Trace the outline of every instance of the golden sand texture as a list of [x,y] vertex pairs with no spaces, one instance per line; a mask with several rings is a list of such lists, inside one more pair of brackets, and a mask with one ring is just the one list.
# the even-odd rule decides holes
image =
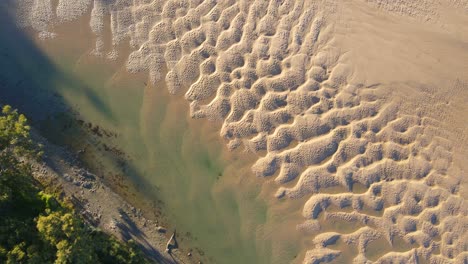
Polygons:
[[[274,177],[279,186],[276,196],[279,200],[310,197],[303,209],[304,222],[297,229],[313,237],[314,246],[307,252],[303,263],[333,262],[348,247],[356,247],[353,263],[418,263],[424,260],[434,263],[466,263],[468,259],[468,206],[467,202],[468,112],[468,0],[421,1],[359,0],[209,1],[116,0],[112,1],[59,0],[56,7],[48,0],[18,0],[18,6],[9,6],[18,18],[19,25],[32,27],[45,36],[53,36],[53,24],[91,12],[90,26],[96,35],[96,55],[118,56],[116,49],[105,50],[104,30],[107,22],[112,32],[111,48],[128,40],[133,50],[126,63],[130,72],[148,71],[153,83],[164,78],[171,93],[184,93],[190,104],[190,114],[194,117],[223,121],[221,136],[226,139],[230,150],[242,146],[259,157],[251,169],[259,177]],[[382,240],[396,248],[395,241],[402,241],[410,246],[401,250],[390,249],[371,261],[368,250],[370,243]],[[357,224],[360,228],[347,232],[328,230],[326,223],[334,220]],[[345,191],[329,193],[326,189],[341,187]],[[167,75],[161,76],[162,69],[168,69]],[[345,246],[338,248],[332,246],[339,243]]]

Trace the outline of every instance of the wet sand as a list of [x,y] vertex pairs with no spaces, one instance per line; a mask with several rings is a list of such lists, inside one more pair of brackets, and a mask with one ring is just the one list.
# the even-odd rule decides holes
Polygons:
[[[209,263],[282,263],[301,259],[297,244],[301,237],[295,226],[300,223],[301,202],[276,204],[274,181],[267,182],[254,176],[250,169],[257,155],[243,151],[229,151],[219,136],[220,123],[194,119],[189,116],[189,106],[183,97],[170,95],[163,81],[153,84],[147,78],[145,73],[131,74],[126,71],[123,59],[110,60],[92,55],[93,38],[85,26],[88,17],[84,17],[76,22],[62,24],[56,27],[57,37],[49,40],[36,39],[35,43],[59,70],[81,82],[72,88],[58,77],[48,89],[61,98],[70,109],[67,113],[56,113],[42,120],[38,120],[42,133],[54,143],[68,146],[79,154],[81,160],[119,194],[137,208],[141,208],[145,217],[156,221],[170,230],[177,229],[179,242],[183,251],[192,251],[192,260],[205,259]],[[124,59],[129,48],[124,45],[117,50]]]
[[[111,148],[117,155],[95,155],[87,158],[92,161],[98,160],[108,168],[116,168],[106,178],[129,178],[140,183],[139,190],[147,189],[146,195],[158,194],[177,225],[188,226],[192,220],[203,235],[194,230],[193,239],[213,254],[214,262],[231,254],[242,260],[274,262],[303,261],[307,263],[351,259],[357,263],[418,262],[464,262],[467,258],[466,164],[468,131],[466,122],[467,78],[467,1],[360,1],[205,1],[101,2],[60,0],[57,6],[46,0],[41,5],[19,5],[12,11],[21,26],[33,28],[39,38],[61,37],[55,23],[85,17],[93,33],[91,53],[116,60],[113,70],[99,65],[99,60],[77,52],[68,60],[66,51],[54,60],[83,73],[80,78],[63,79],[61,92],[67,102],[89,120],[100,125],[87,127],[98,136],[106,131],[120,130],[119,136],[106,138],[111,144],[123,145],[124,152]],[[230,149],[241,151],[226,155],[223,147],[215,147],[215,130]],[[164,93],[153,92],[150,87],[166,87],[171,95],[166,102]],[[216,123],[192,122],[182,111],[189,111],[191,117],[212,120]],[[125,71],[143,76],[133,85]],[[89,143],[90,148],[110,149],[98,141]],[[247,177],[249,169],[265,183],[259,184],[255,177]],[[153,169],[164,171],[163,176],[154,176]],[[19,56],[26,70],[28,60]],[[190,108],[183,107],[182,93]],[[234,173],[224,172],[232,165]],[[218,238],[214,231],[224,233]]]

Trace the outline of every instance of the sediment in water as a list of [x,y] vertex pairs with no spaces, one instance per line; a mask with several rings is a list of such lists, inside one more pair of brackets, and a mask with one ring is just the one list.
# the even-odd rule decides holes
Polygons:
[[[296,1],[178,1],[104,2],[78,1],[81,5],[60,1],[57,7],[53,5],[30,6],[37,11],[34,16],[25,5],[15,11],[21,25],[31,25],[44,37],[52,37],[54,18],[75,17],[91,10],[90,25],[96,36],[94,53],[113,59],[117,58],[119,45],[129,39],[131,54],[125,59],[127,71],[134,72],[148,71],[151,84],[164,79],[170,92],[176,94],[185,93],[193,117],[222,121],[220,132],[230,150],[242,147],[259,156],[252,168],[255,175],[266,178],[273,178],[278,185],[276,195],[282,201],[266,203],[272,207],[284,200],[291,204],[303,198],[303,223],[296,228],[307,235],[300,258],[307,262],[339,260],[341,254],[348,254],[356,262],[409,262],[421,259],[432,261],[466,261],[466,168],[467,147],[466,106],[468,77],[466,73],[467,1],[425,1],[411,4],[407,1]],[[327,226],[327,220],[350,222],[350,226],[360,226],[349,233]],[[370,252],[373,241],[378,244],[387,243],[389,252]],[[398,240],[411,245],[401,250],[394,247]],[[343,190],[338,193],[327,192],[328,189]]]

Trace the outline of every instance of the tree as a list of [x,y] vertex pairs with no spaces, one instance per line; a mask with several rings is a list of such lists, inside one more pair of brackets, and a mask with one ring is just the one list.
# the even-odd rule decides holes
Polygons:
[[70,205],[60,201],[53,195],[45,192],[43,186],[33,178],[31,167],[27,160],[32,157],[41,157],[40,147],[33,142],[30,137],[30,128],[27,124],[27,118],[9,106],[4,106],[0,114],[0,263],[25,263],[32,264],[55,263],[60,264],[71,263],[75,264],[88,263],[147,263],[140,250],[133,244],[124,244],[109,236],[99,231],[92,230],[74,211]]
[[30,137],[30,126],[27,125],[27,120],[25,116],[12,109],[10,106],[6,105],[2,109],[0,117],[0,205],[0,212],[7,206],[11,205],[14,200],[24,200],[24,202],[32,202],[31,193],[36,191],[31,181],[32,181],[30,167],[19,160],[18,157],[22,155],[38,157],[43,153],[38,150],[41,146],[34,145]]
[[45,216],[40,216],[37,221],[37,228],[44,240],[48,241],[51,245],[55,245],[57,250],[55,263],[94,263],[97,259],[93,246],[93,242],[89,234],[85,229],[81,220],[69,213],[65,213],[58,211]]

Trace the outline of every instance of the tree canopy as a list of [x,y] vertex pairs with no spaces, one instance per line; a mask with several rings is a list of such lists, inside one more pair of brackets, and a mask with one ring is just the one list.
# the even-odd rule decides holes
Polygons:
[[55,263],[59,264],[78,263],[148,263],[134,242],[122,243],[110,236],[87,225],[75,212],[71,206],[57,199],[53,194],[47,193],[42,185],[33,178],[30,164],[21,157],[38,158],[42,155],[41,146],[34,143],[30,136],[30,127],[27,123],[27,118],[9,106],[4,106],[0,115],[0,262],[9,264],[18,263]]

